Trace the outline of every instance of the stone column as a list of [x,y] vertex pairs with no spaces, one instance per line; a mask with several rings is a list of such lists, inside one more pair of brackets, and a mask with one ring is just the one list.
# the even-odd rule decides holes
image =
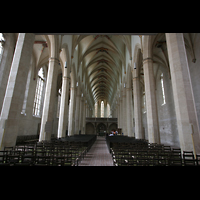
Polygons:
[[62,88],[61,101],[60,110],[58,126],[58,138],[65,137],[66,135],[67,126],[68,118],[68,112],[69,108],[68,104],[69,92],[69,87],[70,77],[67,76],[70,74],[64,72],[63,80],[62,84]]
[[124,88],[123,91],[123,110],[122,108],[123,112],[122,124],[123,123],[122,131],[126,137],[127,135],[128,137],[127,128],[127,109],[126,94],[126,88]]
[[78,135],[79,133],[79,125],[80,111],[80,100],[81,96],[80,92],[80,88],[77,88],[76,100],[75,113],[75,134]]
[[87,117],[92,117],[92,110],[90,106],[89,108],[89,116]]
[[101,102],[99,100],[97,103],[97,117],[100,118],[101,116]]
[[51,140],[51,136],[53,129],[53,123],[55,107],[55,101],[57,85],[57,79],[59,63],[59,60],[56,58],[51,57],[50,59],[49,57],[49,64],[47,77],[47,81],[46,85],[44,103],[42,117],[41,121],[41,125],[39,141],[46,140]]
[[194,100],[193,92],[192,87],[188,63],[185,46],[183,35],[182,33],[166,33],[167,46],[169,58],[170,67],[172,84],[173,92],[177,122],[179,136],[181,151],[189,151],[193,150],[193,147],[191,133],[191,128],[190,123],[194,124],[193,125],[194,133],[193,138],[194,136],[194,144],[196,149],[196,153],[200,153],[200,148],[199,129]]
[[8,82],[5,95],[1,112],[0,121],[0,145],[1,145],[0,149],[2,150],[6,147],[15,146],[19,125],[20,116],[22,108],[25,91],[27,79],[30,63],[33,47],[35,36],[34,34],[19,33],[19,34],[14,55],[9,76]]
[[108,117],[107,114],[107,101],[104,101],[104,117],[107,118]]
[[92,115],[92,117],[95,117],[95,106],[93,106]]
[[120,99],[118,99],[118,103],[117,106],[118,104],[117,109],[118,109],[117,116],[118,120],[117,118],[118,126],[119,129],[120,127]]
[[3,102],[6,90],[8,80],[11,67],[12,61],[14,55],[15,41],[14,33],[5,33],[5,38],[6,40],[4,46],[2,58],[0,64],[0,113],[3,105]]
[[86,106],[87,104],[84,96],[83,101],[84,99],[83,104],[83,112],[82,125],[82,132],[81,130],[82,134],[88,134],[86,133],[85,132],[85,125],[86,111]]
[[127,111],[126,109],[127,115],[127,133],[129,137],[133,137],[134,136],[133,133],[133,122],[132,117],[133,119],[132,112],[132,108],[131,108],[133,103],[132,102],[132,88],[126,88],[126,105],[127,105],[126,107]]
[[76,89],[75,87],[71,87],[71,93],[70,97],[71,97],[70,101],[69,110],[69,120],[68,131],[68,135],[70,136],[74,135],[74,121],[75,111],[75,107],[76,101],[75,103],[76,97],[75,99],[76,93]]
[[149,142],[152,143],[160,143],[159,122],[158,124],[157,102],[156,100],[155,85],[154,75],[153,66],[153,62],[152,58],[147,58],[143,59],[144,78],[145,86],[146,101],[147,115],[147,122],[148,134]]
[[118,114],[117,116],[117,105],[115,103],[114,110],[114,116],[112,117],[117,118]]
[[[81,97],[80,102],[80,106],[79,117],[80,115],[79,124],[79,130],[81,130],[81,134],[83,134],[83,116],[84,118],[83,114],[84,102],[84,97]],[[87,112],[87,109],[86,110]]]
[[88,116],[88,106],[86,106],[86,114],[85,112],[87,118]]
[[133,88],[134,96],[133,94],[134,98],[134,109],[135,125],[135,138],[138,139],[144,139],[143,137],[142,130],[143,132],[142,125],[142,116],[141,101],[140,88],[140,84],[139,77],[135,77],[134,79],[133,77]]
[[122,128],[122,122],[123,116],[122,109],[123,105],[122,104],[122,96],[120,96],[119,101],[119,113],[120,117],[119,118],[119,122],[118,127],[121,128]]

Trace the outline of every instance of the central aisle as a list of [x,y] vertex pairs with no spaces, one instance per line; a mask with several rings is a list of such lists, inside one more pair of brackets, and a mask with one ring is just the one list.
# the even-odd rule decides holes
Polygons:
[[97,138],[95,142],[89,151],[86,155],[86,156],[81,162],[79,166],[113,166],[113,162],[112,157],[108,150],[107,143],[106,145],[105,137],[98,137],[97,135]]

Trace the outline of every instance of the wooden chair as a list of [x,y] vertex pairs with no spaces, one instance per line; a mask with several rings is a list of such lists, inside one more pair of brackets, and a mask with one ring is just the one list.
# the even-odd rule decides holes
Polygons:
[[200,155],[197,155],[196,153],[196,162],[197,166],[200,166]]
[[182,158],[181,149],[179,148],[174,148],[171,152],[171,154],[169,160],[169,166],[182,166]]
[[32,165],[37,166],[50,166],[51,157],[44,155],[42,156],[36,156],[35,159],[35,163]]
[[7,155],[8,151],[0,151],[0,163],[2,164],[6,163],[7,159]]
[[196,161],[194,157],[193,151],[183,151],[183,160],[184,166],[195,166],[196,165]]
[[169,158],[168,155],[167,155],[163,153],[159,153],[157,158],[154,158],[154,162],[155,166],[167,166],[169,164],[168,161]]

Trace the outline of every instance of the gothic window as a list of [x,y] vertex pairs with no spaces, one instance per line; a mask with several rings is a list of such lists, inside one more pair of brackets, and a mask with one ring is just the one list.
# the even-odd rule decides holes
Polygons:
[[44,88],[44,70],[42,67],[38,72],[37,84],[35,94],[33,109],[33,115],[36,116],[40,117],[41,115],[41,106],[43,94]]
[[163,72],[160,77],[161,82],[162,96],[162,105],[166,104],[165,97],[164,85],[163,80]]
[[0,33],[0,62],[1,64],[2,54],[3,56],[3,51],[4,47],[5,39],[2,33]]
[[105,102],[101,101],[101,118],[105,117],[104,116],[104,103]]
[[58,94],[58,98],[57,111],[57,118],[59,118],[60,110],[61,96],[61,89],[59,89]]

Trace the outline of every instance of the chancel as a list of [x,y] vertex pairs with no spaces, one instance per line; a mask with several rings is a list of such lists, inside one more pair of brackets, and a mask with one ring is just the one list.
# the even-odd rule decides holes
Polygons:
[[123,33],[119,34],[93,33],[77,34],[67,33],[0,33],[0,165],[13,166],[17,165],[40,166],[85,166],[96,165],[153,166],[162,165],[166,166],[177,165],[182,166],[191,165],[196,166],[200,165],[200,81],[199,77],[200,73],[200,33]]

